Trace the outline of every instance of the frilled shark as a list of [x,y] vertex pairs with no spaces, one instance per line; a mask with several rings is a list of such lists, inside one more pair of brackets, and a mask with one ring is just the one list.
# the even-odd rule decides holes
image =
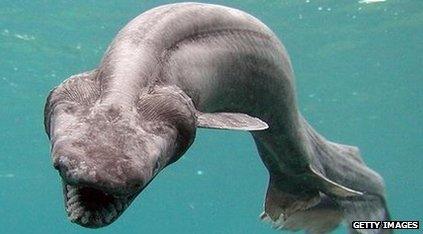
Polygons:
[[206,128],[248,131],[252,134],[260,156],[269,173],[269,183],[261,218],[270,221],[274,227],[292,230],[305,230],[312,233],[323,233],[331,231],[344,219],[349,227],[352,220],[365,220],[380,221],[389,219],[385,201],[384,182],[378,174],[367,167],[360,156],[358,148],[329,141],[315,131],[300,114],[296,102],[293,71],[289,57],[282,43],[270,29],[256,18],[242,11],[223,6],[197,3],[180,3],[162,6],[149,10],[130,21],[116,36],[96,69],[70,77],[49,93],[45,107],[45,130],[52,144],[51,152],[54,166],[62,178],[66,210],[70,220],[85,227],[96,228],[108,225],[118,218],[135,198],[162,169],[178,160],[193,143],[197,128]]

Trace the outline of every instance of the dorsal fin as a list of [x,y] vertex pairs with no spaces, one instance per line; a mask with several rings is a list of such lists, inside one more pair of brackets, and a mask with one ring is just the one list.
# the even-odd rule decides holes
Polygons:
[[360,151],[358,147],[349,145],[341,144],[329,141],[327,141],[331,147],[335,148],[336,151],[349,156],[359,163],[364,164],[363,160],[360,155]]

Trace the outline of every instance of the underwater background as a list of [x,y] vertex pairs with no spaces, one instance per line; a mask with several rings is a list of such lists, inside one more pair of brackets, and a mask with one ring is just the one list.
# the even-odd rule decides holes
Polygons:
[[[65,214],[61,184],[58,174],[52,167],[49,142],[43,128],[43,106],[49,90],[71,75],[95,68],[115,34],[130,20],[142,12],[171,1],[152,1],[132,0],[108,1],[80,0],[76,1],[42,0],[32,1],[0,0],[0,233],[264,233],[280,233],[258,219],[261,212],[268,179],[268,175],[257,153],[252,138],[248,133],[200,129],[194,144],[181,160],[167,168],[143,191],[124,214],[113,225],[97,230],[85,229],[69,222]],[[259,18],[279,36],[290,54],[295,72],[298,99],[301,111],[318,132],[333,141],[358,146],[366,163],[383,176],[387,187],[388,204],[393,220],[422,220],[423,214],[423,75],[423,0],[389,0],[368,4],[355,0],[351,1],[283,0],[275,1],[251,0],[235,1],[203,1],[239,8]],[[346,233],[346,226],[340,226],[335,233]]]

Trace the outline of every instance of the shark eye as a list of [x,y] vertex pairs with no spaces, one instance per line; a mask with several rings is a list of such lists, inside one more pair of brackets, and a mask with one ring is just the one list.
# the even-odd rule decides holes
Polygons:
[[165,129],[166,130],[165,126],[161,125],[156,125],[158,126],[154,126],[154,130],[158,133],[161,134],[165,133]]

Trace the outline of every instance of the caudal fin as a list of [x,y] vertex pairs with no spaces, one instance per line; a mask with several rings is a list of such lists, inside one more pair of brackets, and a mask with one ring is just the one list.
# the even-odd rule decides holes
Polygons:
[[343,208],[346,225],[349,229],[350,233],[371,234],[383,234],[392,233],[392,230],[388,229],[352,229],[352,221],[389,221],[390,217],[388,209],[385,202],[384,198],[379,196],[369,195],[363,195],[363,196],[340,200],[338,203]]
[[385,229],[374,230],[370,229],[353,230],[351,226],[353,221],[382,221],[389,220],[389,214],[385,200],[385,186],[382,178],[379,174],[367,167],[363,160],[357,147],[335,143],[327,140],[319,134],[302,118],[302,123],[307,136],[308,142],[312,148],[311,153],[315,163],[310,164],[310,169],[314,176],[312,180],[319,190],[330,197],[342,208],[344,219],[351,233],[389,233],[392,231]]

